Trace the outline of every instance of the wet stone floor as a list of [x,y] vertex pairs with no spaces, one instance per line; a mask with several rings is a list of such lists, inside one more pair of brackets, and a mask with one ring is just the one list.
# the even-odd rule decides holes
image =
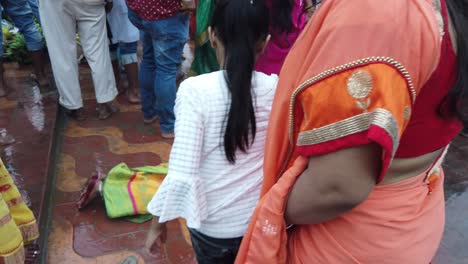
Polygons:
[[[173,264],[196,263],[191,249],[189,235],[182,220],[172,221],[169,225],[169,237],[164,249],[156,255],[150,256],[143,248],[145,237],[150,223],[136,224],[121,220],[111,220],[107,218],[103,201],[98,199],[83,210],[78,211],[76,204],[82,184],[96,171],[106,173],[114,166],[123,161],[131,167],[154,165],[168,161],[171,141],[160,138],[157,124],[148,126],[143,124],[139,105],[129,105],[124,98],[117,98],[121,111],[109,120],[98,121],[95,115],[96,104],[92,87],[92,82],[89,68],[82,64],[80,71],[85,105],[89,118],[83,122],[72,121],[57,113],[56,93],[49,89],[42,90],[29,81],[29,68],[19,69],[17,65],[12,64],[7,66],[7,79],[13,91],[8,97],[0,99],[0,128],[5,127],[15,136],[17,143],[0,149],[0,154],[26,199],[41,223],[44,242],[43,262],[52,264],[69,263],[152,263]],[[468,142],[466,138],[458,137],[453,144],[445,164],[446,174],[446,187],[447,223],[442,245],[433,263],[437,264],[457,264],[468,263],[468,252],[466,248],[468,241]],[[58,141],[56,153],[52,152],[54,139]],[[52,155],[56,155],[56,163],[49,164]],[[47,203],[52,194],[52,204]]]

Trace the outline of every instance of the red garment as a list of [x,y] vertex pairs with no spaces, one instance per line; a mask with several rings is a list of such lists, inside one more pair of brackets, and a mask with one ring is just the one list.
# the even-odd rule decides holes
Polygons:
[[449,118],[441,116],[438,111],[440,105],[444,100],[448,93],[455,83],[455,79],[457,75],[457,59],[453,48],[448,26],[448,11],[444,0],[442,0],[442,13],[445,25],[445,34],[442,42],[441,51],[441,58],[438,66],[432,76],[422,89],[416,101],[412,116],[410,122],[401,139],[399,148],[395,156],[397,158],[407,158],[420,156],[435,151],[444,147],[450,143],[459,133],[463,127],[461,121],[455,117]]
[[156,20],[160,20],[171,17],[175,15],[179,12],[180,8],[180,0],[126,0],[128,7],[133,11],[141,18],[145,20],[155,21]]

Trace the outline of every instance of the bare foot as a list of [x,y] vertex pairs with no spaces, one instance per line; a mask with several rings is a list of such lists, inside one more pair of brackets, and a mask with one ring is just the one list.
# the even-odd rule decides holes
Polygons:
[[16,142],[14,138],[11,134],[8,133],[6,129],[0,129],[0,146],[4,146],[12,144]]
[[138,92],[133,91],[129,89],[128,89],[126,93],[126,95],[127,99],[130,104],[137,104],[141,103],[141,99],[138,93]]
[[98,118],[99,120],[103,120],[108,119],[111,115],[120,111],[120,110],[117,106],[110,102],[108,103],[98,104],[97,110],[98,114]]

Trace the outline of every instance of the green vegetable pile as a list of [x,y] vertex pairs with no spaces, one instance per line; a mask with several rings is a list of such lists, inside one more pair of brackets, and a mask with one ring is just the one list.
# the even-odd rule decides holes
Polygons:
[[[12,23],[7,20],[2,20],[2,30],[3,38],[4,54],[3,56],[5,61],[9,61],[16,62],[20,64],[31,64],[31,59],[28,53],[26,46],[26,42],[24,36],[16,29]],[[36,24],[42,35],[42,28],[37,22]]]

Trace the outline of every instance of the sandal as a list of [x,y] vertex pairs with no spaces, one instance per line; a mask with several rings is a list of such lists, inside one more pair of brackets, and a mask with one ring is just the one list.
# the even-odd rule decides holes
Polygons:
[[120,111],[119,107],[115,105],[112,103],[105,103],[103,104],[99,104],[97,108],[98,114],[98,119],[100,120],[104,120],[109,118],[111,115]]
[[132,92],[129,88],[126,92],[126,97],[129,104],[137,104],[141,103],[141,99],[138,93]]
[[85,113],[83,108],[78,108],[80,109],[68,110],[67,115],[71,118],[77,121],[82,122],[80,121],[84,121],[88,118],[87,117]]
[[83,188],[80,193],[80,197],[77,203],[77,206],[79,210],[83,209],[92,201],[97,197],[100,192],[100,184],[105,177],[104,175],[99,172],[95,174],[89,179],[88,180]]

